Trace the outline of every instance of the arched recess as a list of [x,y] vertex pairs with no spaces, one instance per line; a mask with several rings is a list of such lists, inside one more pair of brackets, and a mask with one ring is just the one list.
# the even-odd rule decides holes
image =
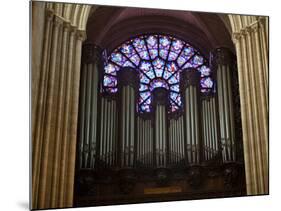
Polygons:
[[82,42],[85,38],[85,29],[91,6],[87,5],[56,3],[32,2],[32,112],[32,174],[31,209],[40,209],[64,207],[73,207],[73,187],[75,164],[76,136],[79,84]]

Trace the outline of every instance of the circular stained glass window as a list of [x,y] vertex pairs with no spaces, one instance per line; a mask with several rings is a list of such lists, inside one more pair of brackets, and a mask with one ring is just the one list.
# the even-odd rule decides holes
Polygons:
[[207,64],[207,61],[202,54],[188,43],[172,36],[160,34],[154,35],[141,35],[127,41],[118,47],[109,55],[104,69],[103,86],[103,91],[111,93],[117,92],[117,72],[123,67],[131,67],[138,71],[140,83],[138,101],[138,112],[142,113],[151,111],[151,94],[152,90],[158,87],[162,87],[169,90],[170,110],[169,112],[177,111],[182,105],[179,83],[180,81],[180,72],[185,69],[191,67],[196,68],[201,74],[201,78],[200,82],[201,92],[204,93],[211,91],[213,89],[214,83],[211,76],[211,71]]

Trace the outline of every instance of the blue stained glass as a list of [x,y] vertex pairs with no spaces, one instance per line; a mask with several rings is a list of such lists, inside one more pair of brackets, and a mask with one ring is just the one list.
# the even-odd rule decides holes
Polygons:
[[177,53],[171,51],[169,54],[168,59],[168,61],[172,61],[176,59],[178,55]]
[[163,79],[164,77],[164,79],[168,79],[173,73],[166,71],[164,71]]
[[181,66],[188,60],[184,57],[180,56],[179,58],[178,56],[177,62],[179,66]]
[[172,42],[171,51],[174,51],[175,53],[179,53],[181,50],[184,44],[182,41],[178,40],[175,40]]
[[198,68],[201,74],[200,87],[201,85],[201,92],[208,92],[213,90],[215,86],[210,76],[211,71],[203,57],[191,46],[183,41],[166,35],[145,35],[134,38],[126,42],[114,50],[112,54],[108,58],[109,63],[105,65],[104,69],[105,75],[103,79],[104,91],[111,93],[117,92],[117,73],[121,67],[127,66],[136,69],[138,68],[140,81],[139,89],[140,93],[139,99],[139,103],[137,108],[139,112],[151,112],[151,91],[157,87],[164,87],[170,91],[170,104],[171,106],[169,112],[177,111],[181,105],[180,89],[179,82],[180,72],[185,69],[191,67]]
[[169,48],[171,41],[169,37],[165,36],[160,36],[159,40],[160,48],[166,49],[170,49]]
[[139,51],[144,51],[145,50],[146,51],[145,43],[143,39],[141,38],[137,38],[135,39],[134,39],[133,43],[134,47],[138,50],[137,51],[141,52]]
[[149,78],[148,78],[142,73],[140,73],[140,82],[147,84],[150,82]]
[[126,56],[130,57],[134,54],[136,53],[132,46],[133,45],[127,44],[123,44],[120,48],[121,52],[125,54]]
[[143,91],[148,89],[148,85],[144,84],[140,84],[139,91]]
[[114,74],[115,72],[115,75],[117,70],[118,72],[119,68],[119,67],[111,63],[109,63],[103,68],[105,69],[105,73],[112,74]]
[[182,69],[193,67],[195,67],[189,62],[187,62],[183,67]]
[[152,49],[154,50],[149,50],[150,55],[151,59],[152,59],[156,58],[158,54],[158,50],[156,49]]
[[171,90],[178,92],[179,92],[179,84],[171,86]]
[[150,89],[152,90],[158,87],[162,87],[168,89],[169,89],[169,88],[168,84],[163,80],[161,79],[156,79],[152,81],[150,85]]
[[164,61],[162,59],[158,58],[154,60],[153,63],[155,71],[157,77],[161,77],[163,73],[164,63]]
[[147,98],[151,96],[151,93],[149,92],[142,92],[141,91],[140,96],[143,100],[143,101],[147,99]]
[[168,54],[168,50],[165,50],[161,49],[159,53],[160,57],[164,59],[165,61],[166,59]]
[[111,56],[111,60],[121,66],[123,66],[123,64],[128,60],[120,53],[112,53]]
[[158,58],[156,59],[151,63],[153,64],[155,68],[159,69],[163,68],[164,62],[162,59]]
[[136,66],[132,65],[134,64],[129,61],[127,61],[121,66],[126,67],[133,67],[134,68]]
[[149,105],[147,104],[142,104],[141,106],[141,110],[144,112],[150,112],[151,110]]
[[174,100],[178,105],[181,105],[181,98],[179,93],[177,93],[171,92],[170,94],[170,98]]
[[141,70],[145,72],[150,71],[148,70],[152,69],[151,63],[146,61],[142,61],[144,62],[141,62],[140,67]]
[[201,71],[201,76],[209,76],[210,74],[210,68],[206,67],[208,66],[203,65],[203,66],[199,68],[200,73]]
[[154,79],[155,77],[155,75],[152,69],[150,71],[146,72],[146,74],[150,79]]
[[178,106],[176,106],[173,102],[171,106],[171,111],[174,112],[178,110]]
[[210,77],[205,77],[207,78],[201,78],[201,79],[200,83],[202,88],[212,88],[213,86],[213,82]]
[[168,81],[169,84],[173,84],[179,82],[179,73],[177,73],[173,75]]
[[189,59],[194,53],[194,49],[191,47],[185,47],[182,52],[181,55],[182,56],[186,57],[186,59]]
[[170,62],[172,63],[168,63],[166,66],[166,71],[170,71],[168,72],[175,73],[173,72],[177,71],[177,67],[174,62]]
[[150,60],[149,55],[147,51],[143,51],[139,52],[141,59],[149,60],[149,58]]
[[202,65],[204,60],[202,56],[196,55],[195,55],[192,60],[191,63],[196,67],[200,65]]
[[131,55],[130,59],[137,67],[139,65],[140,59],[138,55],[136,54],[132,56]]
[[150,36],[146,39],[147,44],[149,49],[153,48],[157,48],[157,37],[152,35]]
[[111,76],[105,75],[103,81],[104,86],[113,87],[117,86],[117,79],[115,77]]

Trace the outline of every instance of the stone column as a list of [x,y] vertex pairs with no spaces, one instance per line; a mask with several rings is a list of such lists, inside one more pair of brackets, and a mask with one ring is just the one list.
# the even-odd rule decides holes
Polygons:
[[236,149],[235,130],[233,100],[232,84],[233,76],[232,78],[233,72],[233,59],[232,54],[230,50],[225,48],[216,48],[212,53],[212,60],[214,71],[216,71],[217,83],[218,106],[219,112],[220,134],[222,148],[223,162],[232,161],[236,161]]
[[132,167],[135,165],[136,157],[136,98],[137,94],[139,85],[138,86],[139,80],[136,69],[126,67],[121,69],[118,73],[118,79],[119,101],[119,125],[120,123],[119,130],[120,131],[119,138],[119,154],[118,158],[120,167]]
[[58,207],[71,207],[73,204],[73,188],[74,180],[76,139],[78,100],[79,85],[80,77],[81,49],[82,41],[85,37],[85,32],[78,30],[67,21],[59,16],[55,15],[52,10],[46,10],[44,41],[44,45],[42,55],[40,79],[38,85],[38,92],[36,104],[36,117],[33,118],[32,127],[32,209],[42,209]]
[[202,146],[200,135],[199,110],[200,112],[199,95],[200,91],[199,88],[200,72],[192,68],[187,69],[183,70],[180,83],[181,87],[184,104],[184,110],[185,132],[185,155],[186,159],[189,164],[198,164],[203,160]]
[[96,157],[97,133],[97,111],[99,87],[99,75],[103,70],[101,50],[98,46],[88,43],[84,43],[82,50],[82,58],[81,77],[80,92],[79,115],[79,134],[78,138],[79,144],[79,163],[78,168],[94,168],[95,161]]
[[155,88],[152,93],[152,102],[154,115],[154,135],[155,139],[154,148],[154,165],[157,167],[166,167],[169,161],[169,153],[168,132],[168,127],[167,110],[169,105],[169,101],[168,97],[169,91],[164,88]]
[[259,18],[258,20],[237,32],[233,33],[233,39],[236,48],[239,78],[239,87],[241,98],[241,106],[243,137],[243,142],[245,166],[246,178],[247,194],[251,195],[268,193],[268,36],[268,32],[266,28],[265,18]]

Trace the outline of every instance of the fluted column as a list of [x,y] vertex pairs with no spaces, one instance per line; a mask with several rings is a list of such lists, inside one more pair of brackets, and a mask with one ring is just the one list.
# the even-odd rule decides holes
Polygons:
[[184,110],[185,132],[185,156],[188,163],[193,164],[198,164],[203,160],[202,146],[200,135],[200,119],[199,112],[200,108],[199,99],[199,87],[200,73],[196,69],[190,68],[183,71],[181,77],[181,87],[184,104]]
[[268,193],[268,31],[266,25],[267,18],[262,17],[239,31],[233,33],[233,39],[236,48],[238,69],[239,81],[239,87],[241,98],[241,106],[243,137],[243,143],[245,166],[247,194],[251,195]]
[[138,81],[139,81],[136,69],[128,68],[127,67],[121,69],[118,73],[118,79],[119,101],[119,126],[120,130],[119,139],[119,153],[118,158],[120,167],[132,167],[135,165],[136,157],[136,114],[136,99],[138,88]]
[[85,38],[85,32],[78,30],[66,20],[54,14],[53,10],[46,10],[44,40],[41,65],[40,79],[38,85],[38,91],[35,116],[32,123],[32,196],[33,199],[32,204],[33,209],[61,207],[71,207],[73,202],[73,191],[75,162],[76,134],[79,86],[80,77],[81,49],[82,42]]
[[97,111],[99,87],[99,76],[102,71],[101,50],[98,46],[90,43],[84,43],[82,50],[82,57],[81,78],[80,91],[79,114],[79,134],[78,138],[79,144],[79,153],[78,157],[79,163],[79,168],[94,168],[95,161],[96,157],[97,133]]
[[212,159],[215,158],[217,159],[221,157],[221,153],[220,148],[221,148],[219,140],[219,134],[217,120],[217,112],[216,101],[215,97],[213,93],[208,93],[205,95],[201,96],[201,117],[202,121],[201,125],[202,129],[202,134],[203,134],[202,138],[204,149],[203,151],[205,160],[207,161]]
[[164,88],[155,88],[152,93],[152,101],[154,116],[154,138],[155,136],[154,145],[154,165],[157,167],[165,167],[169,162],[169,153],[168,132],[168,126],[167,111],[169,104],[168,96],[169,92]]
[[217,84],[218,104],[219,114],[220,132],[222,148],[222,153],[223,161],[227,162],[228,161],[236,161],[236,148],[235,131],[234,112],[232,83],[233,79],[232,74],[233,76],[233,59],[232,54],[229,49],[223,48],[216,48],[212,53],[212,60],[214,71],[216,71],[217,80]]

